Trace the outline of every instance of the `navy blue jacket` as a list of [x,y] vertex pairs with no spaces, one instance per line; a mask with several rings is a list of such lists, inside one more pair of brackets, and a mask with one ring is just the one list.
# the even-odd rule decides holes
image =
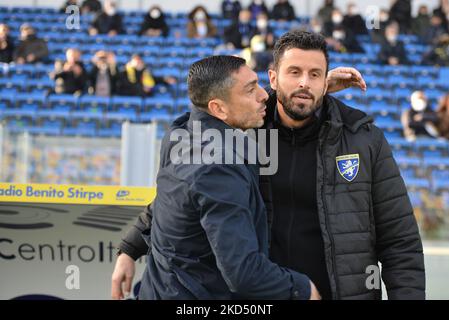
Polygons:
[[[143,232],[147,242],[151,245],[139,295],[139,299],[308,299],[310,295],[310,285],[307,276],[279,266],[268,260],[268,237],[269,232],[266,209],[259,188],[258,166],[249,164],[175,164],[169,155],[179,147],[178,141],[170,141],[169,136],[176,129],[186,129],[190,140],[193,136],[193,121],[201,121],[201,132],[213,128],[218,130],[223,136],[226,129],[233,130],[223,122],[193,107],[192,113],[178,119],[174,123],[162,142],[160,167],[157,180],[158,192],[154,204],[151,232]],[[236,156],[236,149],[223,145],[222,152],[232,152]],[[201,146],[202,150],[212,142],[203,142]],[[235,130],[239,134],[243,134],[240,130]]]

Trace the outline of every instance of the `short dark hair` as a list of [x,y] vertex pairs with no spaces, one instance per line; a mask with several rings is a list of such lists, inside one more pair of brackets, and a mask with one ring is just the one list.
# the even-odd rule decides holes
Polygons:
[[325,38],[321,34],[305,31],[297,30],[287,32],[283,35],[276,41],[273,53],[274,65],[275,69],[278,70],[280,61],[285,52],[290,49],[295,48],[306,50],[317,50],[322,51],[325,56],[326,62],[326,72],[328,71],[329,65],[329,56],[327,48],[327,44]]
[[205,58],[194,63],[190,67],[187,81],[188,83],[188,94],[190,99],[194,105],[200,108],[207,109],[208,103],[211,99],[218,98],[225,100],[228,98],[229,90],[234,84],[234,80],[231,75],[247,63],[245,60],[240,57],[219,55]]

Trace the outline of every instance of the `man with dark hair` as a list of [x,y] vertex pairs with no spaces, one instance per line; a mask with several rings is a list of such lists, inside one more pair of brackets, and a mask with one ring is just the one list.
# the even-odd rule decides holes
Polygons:
[[[261,176],[259,185],[267,210],[271,235],[270,242],[270,259],[279,265],[306,275],[311,279],[324,299],[381,299],[380,279],[369,279],[378,266],[378,262],[382,262],[382,277],[385,283],[389,299],[425,299],[425,278],[422,245],[416,222],[406,189],[387,142],[381,130],[374,126],[372,118],[326,94],[349,86],[366,87],[357,72],[347,71],[347,80],[326,81],[328,66],[328,57],[325,39],[321,35],[299,31],[285,33],[277,42],[274,51],[274,69],[269,71],[270,84],[272,89],[269,93],[264,128],[279,130],[279,140],[270,143],[278,143],[278,170],[273,176]],[[128,289],[133,273],[133,258],[137,258],[148,250],[139,237],[140,231],[152,224],[151,211],[153,207],[149,206],[123,240],[120,246],[121,253],[113,275],[113,297],[127,276]]]
[[[258,174],[256,165],[247,162],[243,164],[220,161],[212,164],[195,163],[195,157],[204,154],[205,150],[218,145],[218,141],[230,131],[237,136],[245,137],[243,130],[262,126],[268,95],[258,84],[257,74],[248,67],[243,59],[231,56],[212,56],[194,63],[189,70],[188,81],[189,97],[194,105],[192,113],[176,120],[163,140],[161,150],[161,163],[157,179],[158,193],[154,202],[151,232],[145,236],[147,243],[151,244],[151,251],[147,258],[147,266],[143,276],[139,295],[139,299],[215,299],[254,298],[301,299],[318,298],[317,292],[307,276],[278,266],[268,260],[268,222],[264,204],[258,188]],[[195,144],[197,125],[202,134],[212,129],[220,133],[220,137],[210,141],[200,140],[201,146],[196,150],[194,146],[183,151],[183,155],[189,154],[186,162],[179,162],[175,155],[180,135],[173,139],[180,131]],[[219,143],[222,154],[228,160],[228,153],[234,158],[238,148]]]

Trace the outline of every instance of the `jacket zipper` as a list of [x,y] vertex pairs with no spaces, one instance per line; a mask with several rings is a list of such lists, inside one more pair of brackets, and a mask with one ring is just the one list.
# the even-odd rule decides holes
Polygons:
[[322,153],[324,141],[326,140],[328,133],[329,129],[327,124],[325,124],[326,128],[323,140],[319,143],[319,152],[321,160],[323,167],[323,182],[320,187],[321,193],[321,197],[323,204],[325,220],[326,229],[331,241],[332,268],[336,288],[335,297],[339,301],[339,289],[336,271],[335,269],[336,265],[335,255],[334,240],[332,233],[330,232],[329,223],[328,219],[327,212],[326,200],[324,194],[324,182],[326,174],[326,166],[324,158]]
[[289,181],[290,185],[290,193],[292,206],[290,212],[290,220],[288,232],[288,246],[287,250],[288,254],[288,262],[290,265],[291,255],[291,240],[290,242],[295,210],[295,209],[293,205],[295,203],[295,199],[293,186],[294,176],[294,172],[296,160],[296,148],[294,148],[296,140],[294,131],[291,129],[292,138],[291,143],[292,148],[293,146],[293,155],[290,170],[290,177]]

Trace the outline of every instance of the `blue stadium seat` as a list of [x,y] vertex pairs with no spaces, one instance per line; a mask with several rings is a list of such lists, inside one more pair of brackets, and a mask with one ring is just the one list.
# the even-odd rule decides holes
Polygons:
[[122,128],[121,122],[113,121],[111,121],[109,125],[102,125],[98,130],[98,136],[101,137],[120,137],[121,135],[121,126]]
[[424,178],[410,178],[408,179],[404,179],[405,182],[407,187],[413,190],[421,189],[424,190],[429,190],[431,185],[429,180]]
[[77,108],[78,104],[78,97],[73,95],[60,95],[52,94],[54,95],[49,95],[48,99],[48,103],[49,107],[53,108],[60,107],[69,107],[73,110]]
[[79,101],[80,109],[86,109],[90,107],[94,107],[99,108],[103,110],[108,110],[110,105],[110,100],[112,100],[108,97],[103,97],[92,95],[85,95],[81,96]]
[[165,120],[167,121],[173,119],[174,116],[167,110],[165,109],[152,109],[152,110],[145,112],[140,113],[139,121],[144,122],[148,122],[152,121]]
[[143,101],[141,97],[129,96],[113,96],[111,100],[111,106],[110,110],[115,111],[116,111],[120,109],[132,109],[135,111],[133,112],[139,111],[142,109],[142,105]]
[[165,110],[170,113],[173,113],[175,109],[176,103],[175,105],[175,100],[171,98],[164,98],[166,97],[160,98],[156,97],[153,97],[149,98],[145,98],[144,101],[144,111],[146,112],[151,111],[157,109],[161,110]]

